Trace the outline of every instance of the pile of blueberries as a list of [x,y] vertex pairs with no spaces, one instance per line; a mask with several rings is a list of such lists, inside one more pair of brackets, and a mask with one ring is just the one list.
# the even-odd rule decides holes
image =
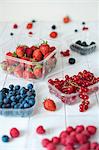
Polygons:
[[70,45],[70,49],[73,51],[80,53],[82,55],[86,55],[95,51],[96,49],[96,43],[92,41],[90,44],[86,44],[88,43],[86,41],[83,41],[83,42],[79,40],[77,41],[73,44]]
[[15,87],[12,83],[11,85],[10,83],[9,88],[2,88],[2,90],[0,92],[0,108],[5,109],[5,108],[8,109],[12,108],[15,109],[24,109],[29,108],[33,106],[34,106],[35,102],[35,98],[36,94],[32,84],[28,84],[27,87],[20,87],[20,85],[15,85]]

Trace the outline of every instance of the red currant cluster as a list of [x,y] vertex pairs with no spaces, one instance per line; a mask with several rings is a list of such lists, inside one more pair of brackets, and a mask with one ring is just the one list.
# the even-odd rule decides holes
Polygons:
[[61,51],[60,54],[65,57],[70,56],[70,50],[65,50],[67,51]]
[[65,79],[63,80],[59,80],[57,77],[55,80],[49,79],[48,83],[49,82],[52,85],[56,87],[57,89],[63,93],[67,94],[78,93],[79,93],[79,96],[82,100],[82,102],[79,107],[80,107],[80,112],[83,112],[87,110],[89,106],[90,102],[89,103],[89,98],[88,94],[92,92],[97,89],[96,87],[92,88],[88,88],[88,87],[97,83],[98,81],[99,83],[99,77],[95,77],[94,74],[88,71],[84,70],[83,72],[80,72],[76,75],[69,77],[71,76],[65,75]]

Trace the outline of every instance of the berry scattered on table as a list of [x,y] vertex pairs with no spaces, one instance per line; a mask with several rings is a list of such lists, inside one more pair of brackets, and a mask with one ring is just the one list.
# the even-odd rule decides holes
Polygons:
[[52,32],[48,35],[52,38],[57,38],[58,37],[58,33],[54,31]]
[[75,64],[76,61],[75,58],[69,58],[68,62],[70,63],[68,64]]
[[20,136],[20,132],[17,128],[13,128],[10,130],[10,134],[12,138],[16,138]]
[[[75,127],[69,126],[65,129],[67,130],[62,131],[59,136],[58,138],[58,136],[52,137],[52,139],[51,140],[46,138],[42,139],[42,143],[41,141],[42,146],[48,150],[55,150],[59,148],[61,143],[62,147],[63,145],[64,150],[75,150],[75,146],[77,150],[87,150],[91,149],[89,150],[93,149],[98,150],[99,146],[99,144],[96,142],[91,142],[91,138],[94,134],[95,135],[96,132],[94,132],[95,133],[91,135],[90,133],[88,137],[86,133],[88,127],[90,127],[91,125],[85,127],[84,125],[78,125]],[[98,129],[94,126],[92,126],[91,130],[93,133],[93,127],[94,129]],[[78,130],[81,132],[77,132],[78,127],[80,129],[82,130]]]
[[87,23],[83,21],[82,24],[83,25],[85,25]]
[[73,31],[77,33],[79,31],[76,29]]
[[33,28],[33,23],[31,22],[27,24],[26,27],[28,30]]
[[2,136],[2,141],[5,142],[9,142],[10,139],[9,136],[5,135]]
[[54,31],[56,29],[56,25],[52,25],[51,27]]
[[49,111],[56,111],[56,105],[54,101],[52,99],[48,98],[49,99],[44,100],[43,104],[45,109]]
[[13,36],[15,34],[11,32],[10,35]]
[[17,29],[18,27],[17,23],[16,25],[15,23],[13,26],[13,29]]
[[33,32],[31,31],[27,34],[32,35],[33,35]]
[[66,25],[66,23],[70,23],[71,21],[70,17],[69,16],[65,16],[63,19],[63,21]]
[[32,23],[35,23],[36,21],[37,20],[32,20]]
[[85,31],[89,30],[89,28],[87,27],[83,27],[82,30]]
[[70,50],[65,50],[67,51],[61,51],[60,54],[65,57],[71,56],[70,55]]
[[36,132],[38,134],[45,134],[46,132],[46,131],[42,125],[41,125],[37,127]]
[[[62,102],[69,104],[73,104],[74,103],[78,100],[78,95],[77,97],[78,93],[81,100],[82,100],[80,106],[79,104],[79,108],[80,112],[83,112],[88,110],[90,104],[89,99],[89,93],[92,93],[98,90],[98,86],[95,84],[99,82],[99,77],[95,77],[94,74],[86,70],[85,70],[81,72],[80,72],[76,75],[74,75],[70,77],[69,75],[65,75],[65,79],[62,80],[57,78],[53,80],[51,79],[48,80],[49,84],[49,90],[50,92],[56,95],[62,100]],[[59,90],[61,92],[67,94],[72,94],[71,96],[70,97],[66,96],[65,96],[60,98],[60,94],[55,90],[55,88]],[[92,87],[94,88],[90,88],[91,85],[96,85],[94,86]],[[53,85],[53,89],[52,87]],[[73,96],[73,94],[73,92],[74,94]],[[77,96],[76,94],[77,92]],[[51,87],[50,85],[51,84]]]

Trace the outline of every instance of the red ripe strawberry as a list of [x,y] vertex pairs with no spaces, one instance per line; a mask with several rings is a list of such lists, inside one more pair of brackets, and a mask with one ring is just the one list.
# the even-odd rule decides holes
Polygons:
[[42,66],[40,65],[36,66],[35,66],[33,70],[33,72],[36,78],[38,78],[42,77]]
[[33,53],[33,59],[35,59],[37,61],[41,61],[43,58],[43,56],[40,50],[41,49],[36,49]]
[[64,24],[65,23],[69,23],[71,20],[69,16],[65,16],[63,19]]
[[52,32],[51,32],[49,36],[52,38],[56,38],[58,35],[58,33],[54,31]]
[[20,45],[22,46],[18,46],[16,49],[16,53],[18,57],[23,57],[25,53],[25,51],[27,47],[28,46]]
[[45,109],[51,111],[56,111],[56,106],[55,102],[51,99],[49,99],[51,98],[47,99],[43,102],[44,106]]
[[31,61],[30,58],[25,57],[21,57],[22,60]]
[[32,57],[33,51],[31,48],[27,48],[25,53],[26,53],[27,58],[28,57]]
[[37,48],[38,50],[38,47],[33,45],[33,46],[30,47],[34,52]]
[[23,67],[22,69],[21,65],[18,65],[14,70],[14,74],[18,77],[22,77],[23,75]]
[[27,69],[29,70],[25,70],[23,73],[23,78],[28,79],[35,79],[35,77],[32,71],[33,70]]
[[32,29],[33,25],[33,23],[31,22],[27,24],[26,28],[28,29]]
[[50,49],[50,46],[46,43],[48,42],[43,42],[45,43],[41,44],[39,48],[43,55],[47,55],[45,54],[49,53]]

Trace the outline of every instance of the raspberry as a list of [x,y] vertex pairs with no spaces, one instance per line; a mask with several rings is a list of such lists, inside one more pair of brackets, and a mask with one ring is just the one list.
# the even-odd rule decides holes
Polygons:
[[15,23],[13,26],[14,29],[17,29],[18,27],[17,23],[16,25]]
[[43,126],[41,126],[41,125],[37,127],[36,132],[36,133],[40,134],[44,134],[46,132]]
[[10,134],[12,138],[14,138],[19,137],[20,133],[18,129],[17,128],[13,128],[10,130]]

